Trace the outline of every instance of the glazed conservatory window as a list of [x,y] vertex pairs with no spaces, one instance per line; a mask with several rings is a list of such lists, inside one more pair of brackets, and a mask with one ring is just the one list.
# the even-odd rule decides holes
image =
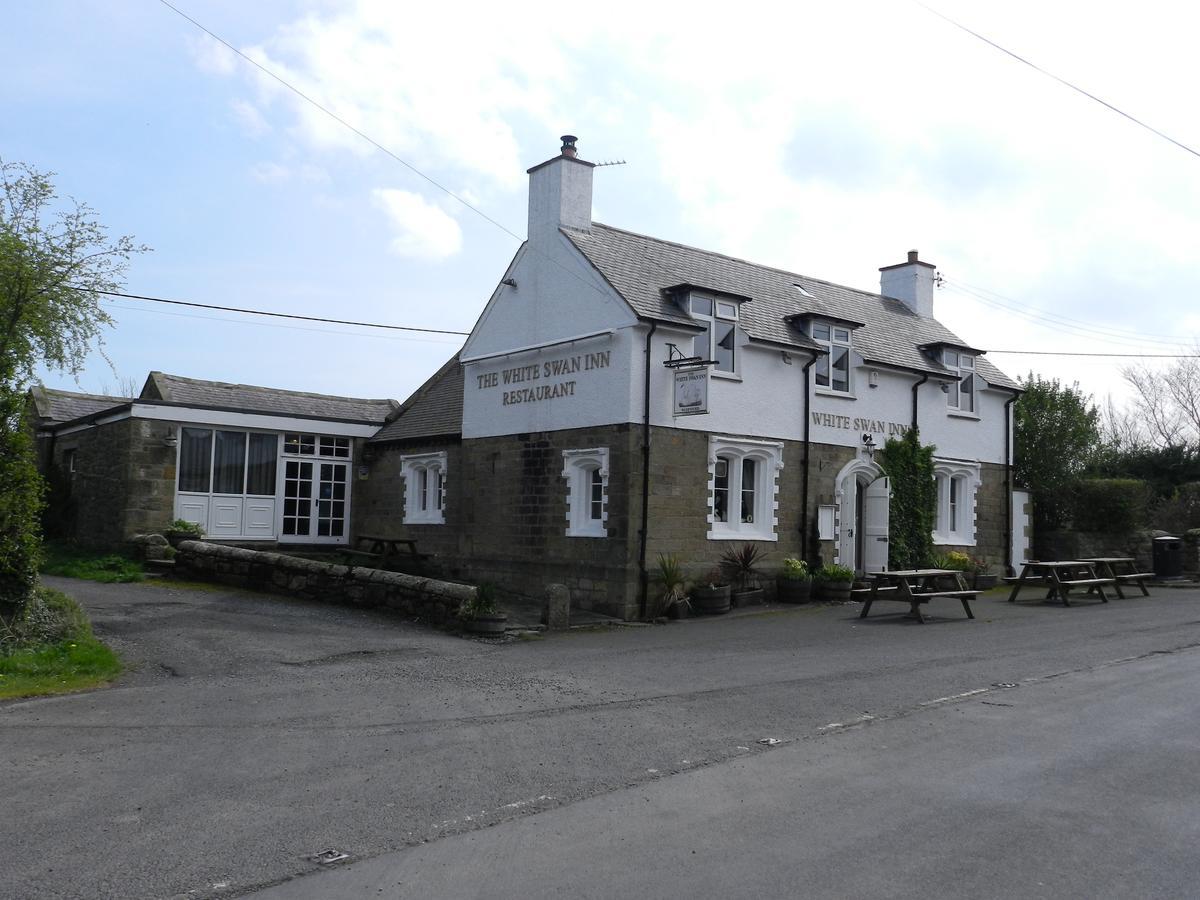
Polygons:
[[782,443],[713,437],[710,441],[708,539],[739,539],[776,540],[778,473],[782,466]]
[[813,322],[811,332],[812,339],[826,347],[828,354],[818,357],[815,367],[815,383],[817,387],[840,393],[849,393],[851,389],[850,362],[851,346],[851,333],[849,329],[822,322]]
[[733,374],[736,370],[735,346],[738,305],[733,302],[715,299],[702,295],[693,294],[689,301],[689,310],[693,318],[706,330],[694,338],[693,355],[703,359],[715,361],[714,370]]
[[595,448],[580,450],[563,450],[564,465],[562,474],[567,484],[567,522],[566,535],[572,537],[607,537],[608,448]]
[[444,524],[447,459],[446,452],[401,456],[401,469],[405,484],[404,524]]
[[947,391],[949,408],[963,412],[974,413],[976,409],[974,384],[975,368],[975,358],[970,354],[946,348],[943,355],[943,364],[957,376],[956,381],[950,383]]

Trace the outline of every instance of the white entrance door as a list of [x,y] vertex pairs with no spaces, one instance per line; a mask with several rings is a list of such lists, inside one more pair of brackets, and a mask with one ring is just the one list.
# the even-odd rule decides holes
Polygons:
[[857,569],[857,536],[859,528],[858,504],[860,487],[854,473],[844,479],[840,503],[840,519],[838,557],[839,564],[852,569]]
[[886,477],[880,477],[866,487],[862,509],[862,571],[867,572],[876,572],[886,570],[888,563],[890,499],[890,480]]

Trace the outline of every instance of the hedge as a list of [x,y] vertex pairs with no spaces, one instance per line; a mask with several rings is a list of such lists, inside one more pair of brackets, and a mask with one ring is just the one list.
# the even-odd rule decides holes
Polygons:
[[1074,528],[1078,531],[1127,534],[1147,527],[1153,493],[1151,488],[1146,482],[1135,479],[1082,479],[1077,483],[1072,502]]

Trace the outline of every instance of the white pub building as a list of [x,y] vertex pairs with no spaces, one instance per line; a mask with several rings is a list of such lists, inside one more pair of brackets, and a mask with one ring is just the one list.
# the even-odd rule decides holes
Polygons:
[[576,157],[575,137],[566,136],[559,155],[530,170],[528,237],[503,275],[461,352],[419,389],[366,445],[364,477],[356,485],[354,522],[362,532],[403,531],[457,575],[537,594],[551,581],[568,584],[577,604],[632,619],[643,615],[657,553],[677,554],[692,575],[703,575],[737,542],[760,543],[771,569],[791,555],[872,571],[887,567],[890,490],[873,450],[914,426],[935,451],[938,504],[934,540],[939,549],[961,549],[1003,568],[1012,555],[1011,409],[1019,386],[933,318],[935,268],[912,251],[905,262],[882,268],[879,293],[871,293],[592,222],[593,164]]

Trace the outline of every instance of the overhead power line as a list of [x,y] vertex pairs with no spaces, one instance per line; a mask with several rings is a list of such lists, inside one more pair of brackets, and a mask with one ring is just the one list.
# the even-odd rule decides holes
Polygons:
[[1051,351],[1017,350],[986,350],[987,354],[1003,354],[1072,357],[1102,357],[1147,359],[1156,358],[1171,359],[1200,358],[1200,353],[1181,353],[1177,354],[1092,352]]
[[252,58],[193,18],[166,0],[159,0],[159,2],[266,75],[361,138],[485,220],[517,240],[522,240],[521,237],[471,203],[413,165],[310,96]]
[[468,336],[470,332],[441,329],[335,319],[259,310],[169,299],[144,295],[80,288],[86,292],[115,297],[212,310],[320,323],[343,325],[400,331],[459,336]]
[[1034,63],[922,2],[918,0],[912,0],[919,6],[948,23],[1025,65],[1099,104],[1148,131],[1195,156],[1200,157],[1200,152],[1148,124],[1114,105]]

